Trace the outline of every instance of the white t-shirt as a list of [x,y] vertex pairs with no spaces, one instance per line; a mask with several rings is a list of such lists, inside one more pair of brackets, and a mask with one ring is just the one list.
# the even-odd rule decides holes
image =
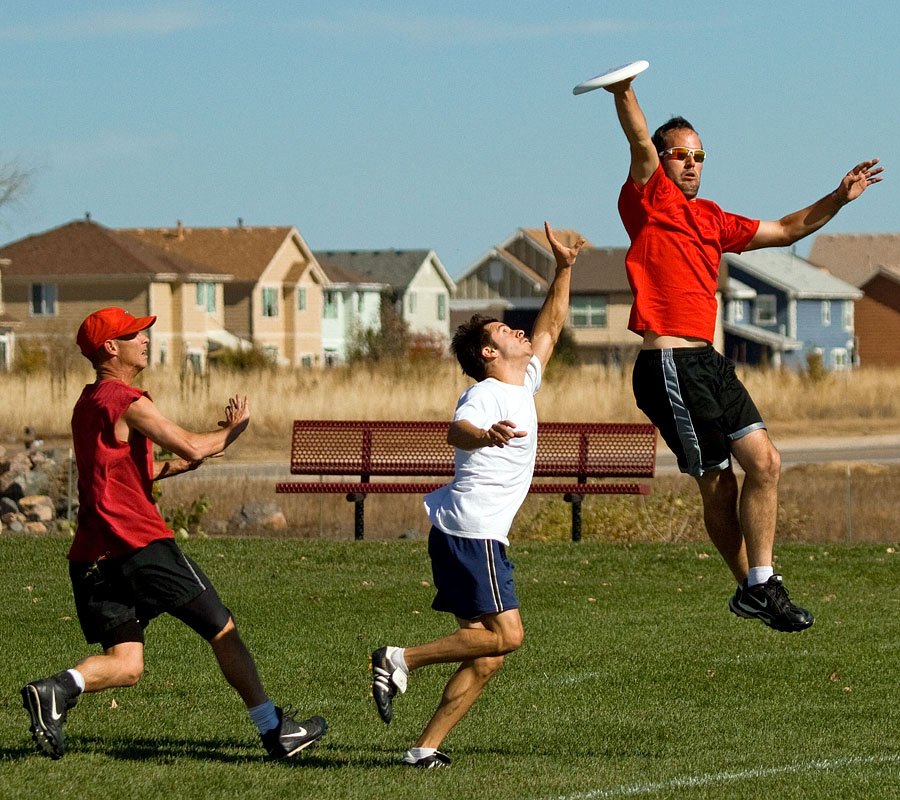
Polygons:
[[500,420],[509,420],[516,424],[515,431],[526,431],[526,436],[512,439],[503,447],[483,447],[470,451],[455,448],[455,474],[451,483],[425,496],[424,503],[431,523],[448,534],[467,538],[494,539],[508,545],[508,533],[515,515],[528,493],[533,476],[537,442],[537,419],[534,396],[541,383],[541,362],[533,356],[527,368],[524,386],[518,386],[487,378],[466,389],[458,400],[454,421],[466,420],[480,429],[487,429]]

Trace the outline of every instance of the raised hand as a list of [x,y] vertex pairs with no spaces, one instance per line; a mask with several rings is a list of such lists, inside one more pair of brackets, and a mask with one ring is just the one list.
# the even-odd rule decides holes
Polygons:
[[859,197],[869,185],[879,182],[883,179],[880,174],[884,171],[882,167],[874,167],[880,162],[877,158],[862,162],[849,171],[844,177],[835,192],[836,197],[841,204],[845,204]]

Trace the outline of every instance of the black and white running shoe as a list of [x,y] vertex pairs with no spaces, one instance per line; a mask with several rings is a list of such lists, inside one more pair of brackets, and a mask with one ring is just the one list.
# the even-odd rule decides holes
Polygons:
[[439,751],[435,751],[435,753],[419,758],[414,758],[408,751],[402,760],[402,764],[425,769],[442,768],[449,767],[451,762],[450,758],[445,754]]
[[325,719],[320,716],[314,716],[301,722],[296,722],[289,714],[290,709],[283,709],[276,707],[279,723],[277,727],[261,735],[263,745],[271,759],[278,760],[290,757],[302,750],[312,746],[323,737],[328,727]]
[[66,719],[66,712],[76,705],[78,692],[72,688],[74,681],[67,673],[60,673],[51,677],[32,682],[20,689],[24,708],[28,711],[31,720],[30,730],[34,741],[46,755],[55,760],[61,758],[65,752],[65,741],[62,727]]
[[773,629],[784,632],[798,632],[808,628],[815,622],[812,612],[792,604],[783,585],[782,575],[775,574],[765,583],[749,587],[740,585],[729,601],[729,610],[738,616],[746,618],[757,618]]
[[392,701],[397,692],[405,693],[407,685],[407,672],[394,662],[392,656],[399,648],[387,646],[377,649],[371,655],[371,667],[373,676],[372,693],[379,713],[384,723],[390,723],[393,715]]

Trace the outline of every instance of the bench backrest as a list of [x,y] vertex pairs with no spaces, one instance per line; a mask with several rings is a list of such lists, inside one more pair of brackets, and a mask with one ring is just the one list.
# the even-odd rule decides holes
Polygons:
[[[358,475],[365,481],[370,476],[448,476],[454,473],[454,449],[445,442],[449,423],[442,422],[295,420],[293,430],[291,453],[291,474]],[[623,477],[653,477],[656,451],[656,429],[650,424],[613,423],[550,423],[539,423],[535,477],[577,477],[581,483],[588,478]]]

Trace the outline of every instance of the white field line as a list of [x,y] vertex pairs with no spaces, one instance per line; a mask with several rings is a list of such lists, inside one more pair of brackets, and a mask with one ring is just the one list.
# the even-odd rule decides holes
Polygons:
[[725,772],[671,779],[667,781],[649,782],[556,796],[551,800],[602,800],[602,798],[631,797],[680,789],[700,788],[716,784],[755,779],[782,775],[841,769],[850,766],[900,763],[900,754],[868,757],[854,757],[834,759],[821,759],[778,767],[750,769],[732,772]]

